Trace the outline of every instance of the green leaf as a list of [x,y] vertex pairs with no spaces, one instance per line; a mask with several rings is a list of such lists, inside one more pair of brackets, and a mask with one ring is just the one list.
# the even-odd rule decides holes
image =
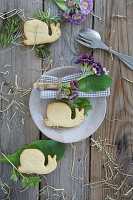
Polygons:
[[55,100],[58,102],[63,102],[69,105],[72,111],[72,115],[71,118],[74,119],[76,115],[75,110],[76,107],[77,109],[78,107],[79,111],[83,108],[84,108],[84,115],[87,116],[88,116],[88,111],[91,110],[92,110],[92,104],[91,106],[90,102],[88,98],[78,98],[78,99],[70,103],[68,100],[68,99]]
[[5,48],[8,44],[9,43],[7,39],[6,35],[3,35],[3,39],[2,37],[1,41],[3,48],[4,50]]
[[34,177],[23,177],[22,182],[22,186],[25,187],[28,185],[33,186],[34,186],[34,187],[39,185],[39,182],[41,182],[41,178],[38,176]]
[[[44,154],[46,159],[45,164],[45,166],[48,162],[48,155],[51,155],[53,157],[55,154],[57,157],[57,161],[58,161],[63,157],[65,150],[65,145],[61,143],[57,142],[53,140],[40,140],[36,141],[32,143],[25,147],[23,147],[20,149],[15,153],[6,157],[13,163],[14,164],[15,164],[19,165],[20,163],[20,154],[26,149],[39,149]],[[0,157],[0,162],[8,162],[6,158],[2,157],[1,159]]]
[[92,92],[103,91],[110,87],[113,81],[112,78],[105,74],[102,74],[99,76],[95,74],[93,74],[81,79],[77,82],[79,82],[79,91],[86,92]]
[[66,5],[66,0],[53,0],[61,10],[65,12],[69,10],[68,9]]
[[13,167],[11,172],[11,176],[10,179],[16,182],[18,181],[18,178],[16,174],[15,168]]
[[74,0],[74,4],[75,3],[79,4],[79,1],[78,0]]
[[47,16],[49,19],[51,11],[50,8],[48,8],[47,12]]

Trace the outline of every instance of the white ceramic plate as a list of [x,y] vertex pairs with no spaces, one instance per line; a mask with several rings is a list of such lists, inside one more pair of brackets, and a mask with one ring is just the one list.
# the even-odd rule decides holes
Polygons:
[[[54,140],[64,143],[69,143],[81,141],[87,138],[95,132],[101,124],[105,116],[106,110],[106,99],[105,97],[97,98],[90,98],[90,99],[93,109],[88,112],[88,116],[85,116],[85,119],[81,125],[73,128],[53,128],[45,126],[44,122],[44,118],[46,118],[46,113],[47,107],[49,103],[53,102],[54,101],[50,99],[46,100],[40,100],[40,93],[38,89],[33,88],[33,89],[31,93],[29,104],[31,115],[35,123],[42,133],[48,137]],[[50,70],[47,74],[50,75],[58,77],[62,77],[73,73],[77,73],[81,70],[79,68],[70,66],[69,67],[65,66],[61,67]]]

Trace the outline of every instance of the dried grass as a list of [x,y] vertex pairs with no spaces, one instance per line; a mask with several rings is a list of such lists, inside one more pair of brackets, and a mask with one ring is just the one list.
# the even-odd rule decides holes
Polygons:
[[[6,195],[6,199],[9,199],[10,200],[10,190],[11,190],[7,183],[3,183],[3,182],[0,178],[0,187],[3,193]],[[4,200],[4,199],[3,198],[3,200]]]
[[106,116],[105,119],[111,122],[117,121],[122,122],[122,120],[120,119],[116,119],[118,118],[114,119],[108,119]]
[[[112,148],[116,145],[110,144],[106,138],[102,140],[100,137],[96,140],[95,141],[92,137],[91,140],[91,146],[96,148],[97,150],[101,155],[101,156],[104,160],[104,169],[105,179],[100,180],[100,181],[89,183],[84,184],[83,186],[88,186],[94,189],[103,186],[103,189],[108,189],[109,191],[112,190],[113,192],[113,197],[110,197],[108,194],[105,198],[105,200],[116,200],[123,196],[127,196],[132,192],[133,188],[130,188],[125,194],[125,190],[127,190],[128,184],[127,179],[128,179],[133,176],[132,174],[124,173],[122,168],[123,167],[117,164],[119,163],[116,163],[115,154],[114,156],[112,152],[111,154]],[[121,184],[118,180],[116,184],[116,179],[118,176],[119,174],[123,180],[122,179]],[[109,146],[111,149],[111,151],[109,151]]]
[[75,164],[75,158],[76,150],[76,146],[74,146],[71,142],[71,147],[73,151],[73,159],[72,168],[70,172],[71,177],[72,176]]
[[100,17],[96,15],[92,12],[90,12],[91,15],[96,18],[100,21],[101,21],[101,17]]
[[127,196],[132,192],[133,188],[133,187],[129,189],[124,195],[125,196]]
[[128,79],[125,77],[120,77],[123,79],[127,81],[128,82],[133,83],[133,81]]
[[128,19],[128,17],[127,16],[119,15],[112,15],[112,17],[117,18]]
[[[40,191],[39,189],[39,194],[36,196],[41,196],[43,193],[45,195],[46,193],[47,197],[48,199],[49,197],[49,189],[53,190],[51,191],[53,192],[64,191],[64,188],[56,188],[50,185],[49,186],[47,181],[46,187],[45,185]],[[57,195],[59,194],[55,194],[53,195]]]
[[[18,76],[16,75],[15,74],[14,85],[6,85],[4,84],[5,82],[0,83],[0,99],[4,101],[5,108],[3,108],[0,112],[2,115],[0,122],[1,123],[4,121],[6,124],[7,129],[5,132],[1,133],[3,135],[9,133],[11,133],[12,127],[13,126],[15,126],[15,128],[18,132],[22,134],[21,128],[27,118],[30,117],[30,114],[28,106],[24,104],[24,100],[23,97],[28,95],[31,91],[31,88],[25,88],[21,86],[19,86],[18,80]],[[13,114],[11,116],[11,112],[8,112],[11,110]],[[7,64],[4,67],[10,66]],[[20,127],[17,125],[20,124]],[[19,123],[18,121],[19,119]]]

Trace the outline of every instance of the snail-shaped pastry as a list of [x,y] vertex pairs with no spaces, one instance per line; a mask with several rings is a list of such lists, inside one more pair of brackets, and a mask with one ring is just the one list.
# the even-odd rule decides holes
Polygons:
[[52,34],[50,36],[49,33],[49,29],[47,24],[46,23],[36,19],[34,19],[32,20],[26,21],[24,25],[24,32],[26,39],[25,41],[24,39],[24,44],[29,45],[36,45],[48,43],[51,43],[57,40],[58,40],[61,35],[60,23],[57,23],[57,25],[53,24],[55,23],[50,24],[50,26]]
[[47,174],[55,170],[57,166],[56,158],[56,154],[53,158],[49,155],[48,156],[48,163],[45,167],[44,163],[45,161],[45,157],[44,155],[40,150],[36,149],[26,149],[21,153],[20,158],[20,166],[18,167],[18,171],[22,173],[31,174],[33,173],[38,174]]
[[57,126],[64,127],[74,127],[79,125],[83,122],[84,118],[84,109],[80,109],[82,110],[80,112],[78,108],[75,108],[76,115],[74,119],[71,119],[71,115],[72,113],[71,109],[67,104],[60,102],[55,102],[57,103],[52,103],[48,105],[47,112],[47,118],[45,120],[45,125],[48,126],[59,127]]

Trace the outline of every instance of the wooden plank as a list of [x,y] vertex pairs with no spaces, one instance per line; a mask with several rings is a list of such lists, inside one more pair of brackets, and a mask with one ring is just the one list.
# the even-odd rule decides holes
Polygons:
[[[23,114],[19,112],[18,108],[26,112],[28,111],[21,105],[21,108],[16,104],[12,106],[8,113],[8,117],[11,121],[11,116],[13,122],[7,121],[7,117],[1,122],[0,127],[1,136],[0,143],[0,147],[1,151],[6,155],[10,154],[14,152],[21,147],[26,145],[38,139],[39,139],[39,130],[35,125],[30,117],[26,119],[24,124],[21,122]],[[41,69],[41,61],[36,56],[34,52],[29,48],[25,46],[17,47],[13,49],[7,51],[0,55],[0,65],[3,66],[7,64],[12,65],[8,69],[10,74],[1,76],[0,82],[5,81],[11,85],[14,85],[15,74],[18,76],[18,85],[20,86],[23,81],[23,87],[28,88],[32,87],[33,82],[39,77],[39,72],[31,69],[33,67],[37,69]],[[38,194],[38,187],[34,188],[29,188],[23,192],[19,192],[22,190],[21,182],[16,183],[10,180],[10,171],[12,167],[5,163],[0,165],[0,172],[2,181],[6,183],[10,186],[11,190],[11,199],[17,200],[19,199],[23,199],[27,200],[32,199],[32,200],[37,199],[36,195]],[[6,1],[1,1],[1,5],[0,12],[10,11],[15,8],[18,9],[24,9],[25,16],[29,17],[33,17],[33,12],[37,10],[42,8],[42,3],[33,3],[33,1],[29,1],[23,0],[24,1],[10,0],[12,1],[4,0]],[[17,99],[19,103],[20,99],[27,107],[29,100],[29,95]],[[4,198],[4,199],[8,196],[0,190],[0,199]],[[0,109],[4,109],[7,105],[4,100]],[[6,85],[2,88],[6,90]]]
[[[52,173],[48,175],[46,175],[47,180],[44,178],[43,182],[41,182],[41,189],[43,189],[46,185],[46,184],[55,188],[60,189],[64,189],[61,191],[55,191],[52,189],[48,187],[48,192],[44,195],[43,193],[40,197],[40,199],[48,198],[56,200],[60,198],[58,197],[61,196],[61,199],[63,199],[63,195],[67,200],[68,198],[73,199],[71,198],[75,196],[75,198],[80,199],[89,199],[90,193],[88,189],[88,188],[82,186],[87,182],[89,182],[89,153],[90,155],[89,146],[89,139],[87,139],[87,140],[73,144],[75,149],[75,162],[74,166],[73,173],[72,172],[73,177],[70,176],[70,171],[72,170],[73,162],[73,155],[74,153],[72,148],[70,144],[66,144],[66,151],[65,156],[61,159],[63,160],[59,161],[57,169]],[[59,196],[54,195],[58,193]],[[45,189],[42,191],[46,191],[46,187]]]
[[[70,195],[72,197],[70,199],[76,195],[74,199],[78,199],[81,200],[85,199],[89,200],[90,194],[89,190],[87,187],[83,187],[83,183],[84,184],[89,181],[89,173],[90,160],[89,162],[90,156],[89,143],[89,139],[87,139],[87,140],[73,144],[76,148],[75,165],[73,173],[73,176],[76,177],[74,180],[66,175],[66,172],[70,174],[70,170],[72,166],[73,162],[73,152],[72,148],[70,144],[66,144],[66,151],[65,155],[61,161],[58,164],[56,171],[48,175],[46,175],[47,180],[47,184],[56,188],[64,188],[64,191],[59,191],[55,192],[51,189],[49,189],[49,196],[48,193],[40,195],[40,200],[43,200],[44,198],[48,198],[56,200],[60,197],[53,194],[58,194],[62,197],[59,199],[63,199],[63,194],[65,199],[69,199],[70,198],[66,195]],[[62,35],[60,39],[54,43],[52,45],[51,50],[54,55],[53,62],[54,66],[58,67],[63,66],[74,65],[74,59],[76,59],[77,52],[74,47],[74,37],[78,34],[79,30],[85,27],[91,27],[92,25],[92,20],[91,16],[92,15],[88,16],[86,22],[80,25],[76,25],[68,23],[65,23],[61,25]],[[85,48],[77,43],[75,43],[76,48],[78,48],[80,54],[86,51],[87,52],[91,52],[86,48]],[[55,4],[51,2],[50,7],[51,11],[51,15],[55,14],[59,11],[58,10]],[[45,187],[46,185],[46,181],[44,178],[44,180],[41,184],[41,188]],[[82,180],[76,178],[78,178],[85,178]],[[45,138],[42,134],[41,138]],[[46,2],[45,7],[46,9],[47,3],[47,2]]]
[[[133,95],[132,93],[133,89],[133,84],[121,79],[121,76],[125,76],[129,79],[133,80],[133,75],[132,71],[128,68],[114,56],[112,61],[110,56],[107,52],[97,50],[95,53],[95,58],[101,60],[102,64],[110,71],[110,75],[115,79],[111,88],[111,94],[109,98],[107,98],[107,110],[106,117],[102,125],[98,130],[98,132],[91,137],[96,140],[100,135],[102,139],[103,138],[108,138],[110,143],[116,144],[116,148],[111,152],[116,152],[116,162],[120,165],[124,165],[123,167],[125,168],[127,173],[133,173],[133,169],[131,165],[132,159],[132,148],[133,144],[131,135],[133,131],[133,117],[132,113],[133,109]],[[132,7],[127,7],[127,1],[122,0],[120,1],[115,1],[95,0],[95,14],[103,18],[100,24],[95,18],[94,23],[94,29],[98,31],[101,34],[103,42],[104,42],[113,49],[122,53],[128,54],[133,56],[132,51],[132,41],[131,28],[133,24],[132,17]],[[91,182],[99,181],[105,178],[105,171],[103,166],[104,160],[95,148],[91,148]],[[125,199],[124,196],[118,195],[119,196],[114,195],[114,190],[103,190],[107,186],[103,185],[105,186],[94,189],[91,189],[91,199],[99,200],[100,199],[105,199],[108,195],[114,199]],[[127,21],[125,18],[113,17],[113,15],[120,15],[127,16],[127,14],[129,18]],[[119,184],[124,179],[121,175],[118,182]],[[132,194],[130,193],[128,197],[132,200]],[[131,188],[131,179],[129,179],[129,185]],[[118,120],[111,120],[109,119],[120,119]]]

